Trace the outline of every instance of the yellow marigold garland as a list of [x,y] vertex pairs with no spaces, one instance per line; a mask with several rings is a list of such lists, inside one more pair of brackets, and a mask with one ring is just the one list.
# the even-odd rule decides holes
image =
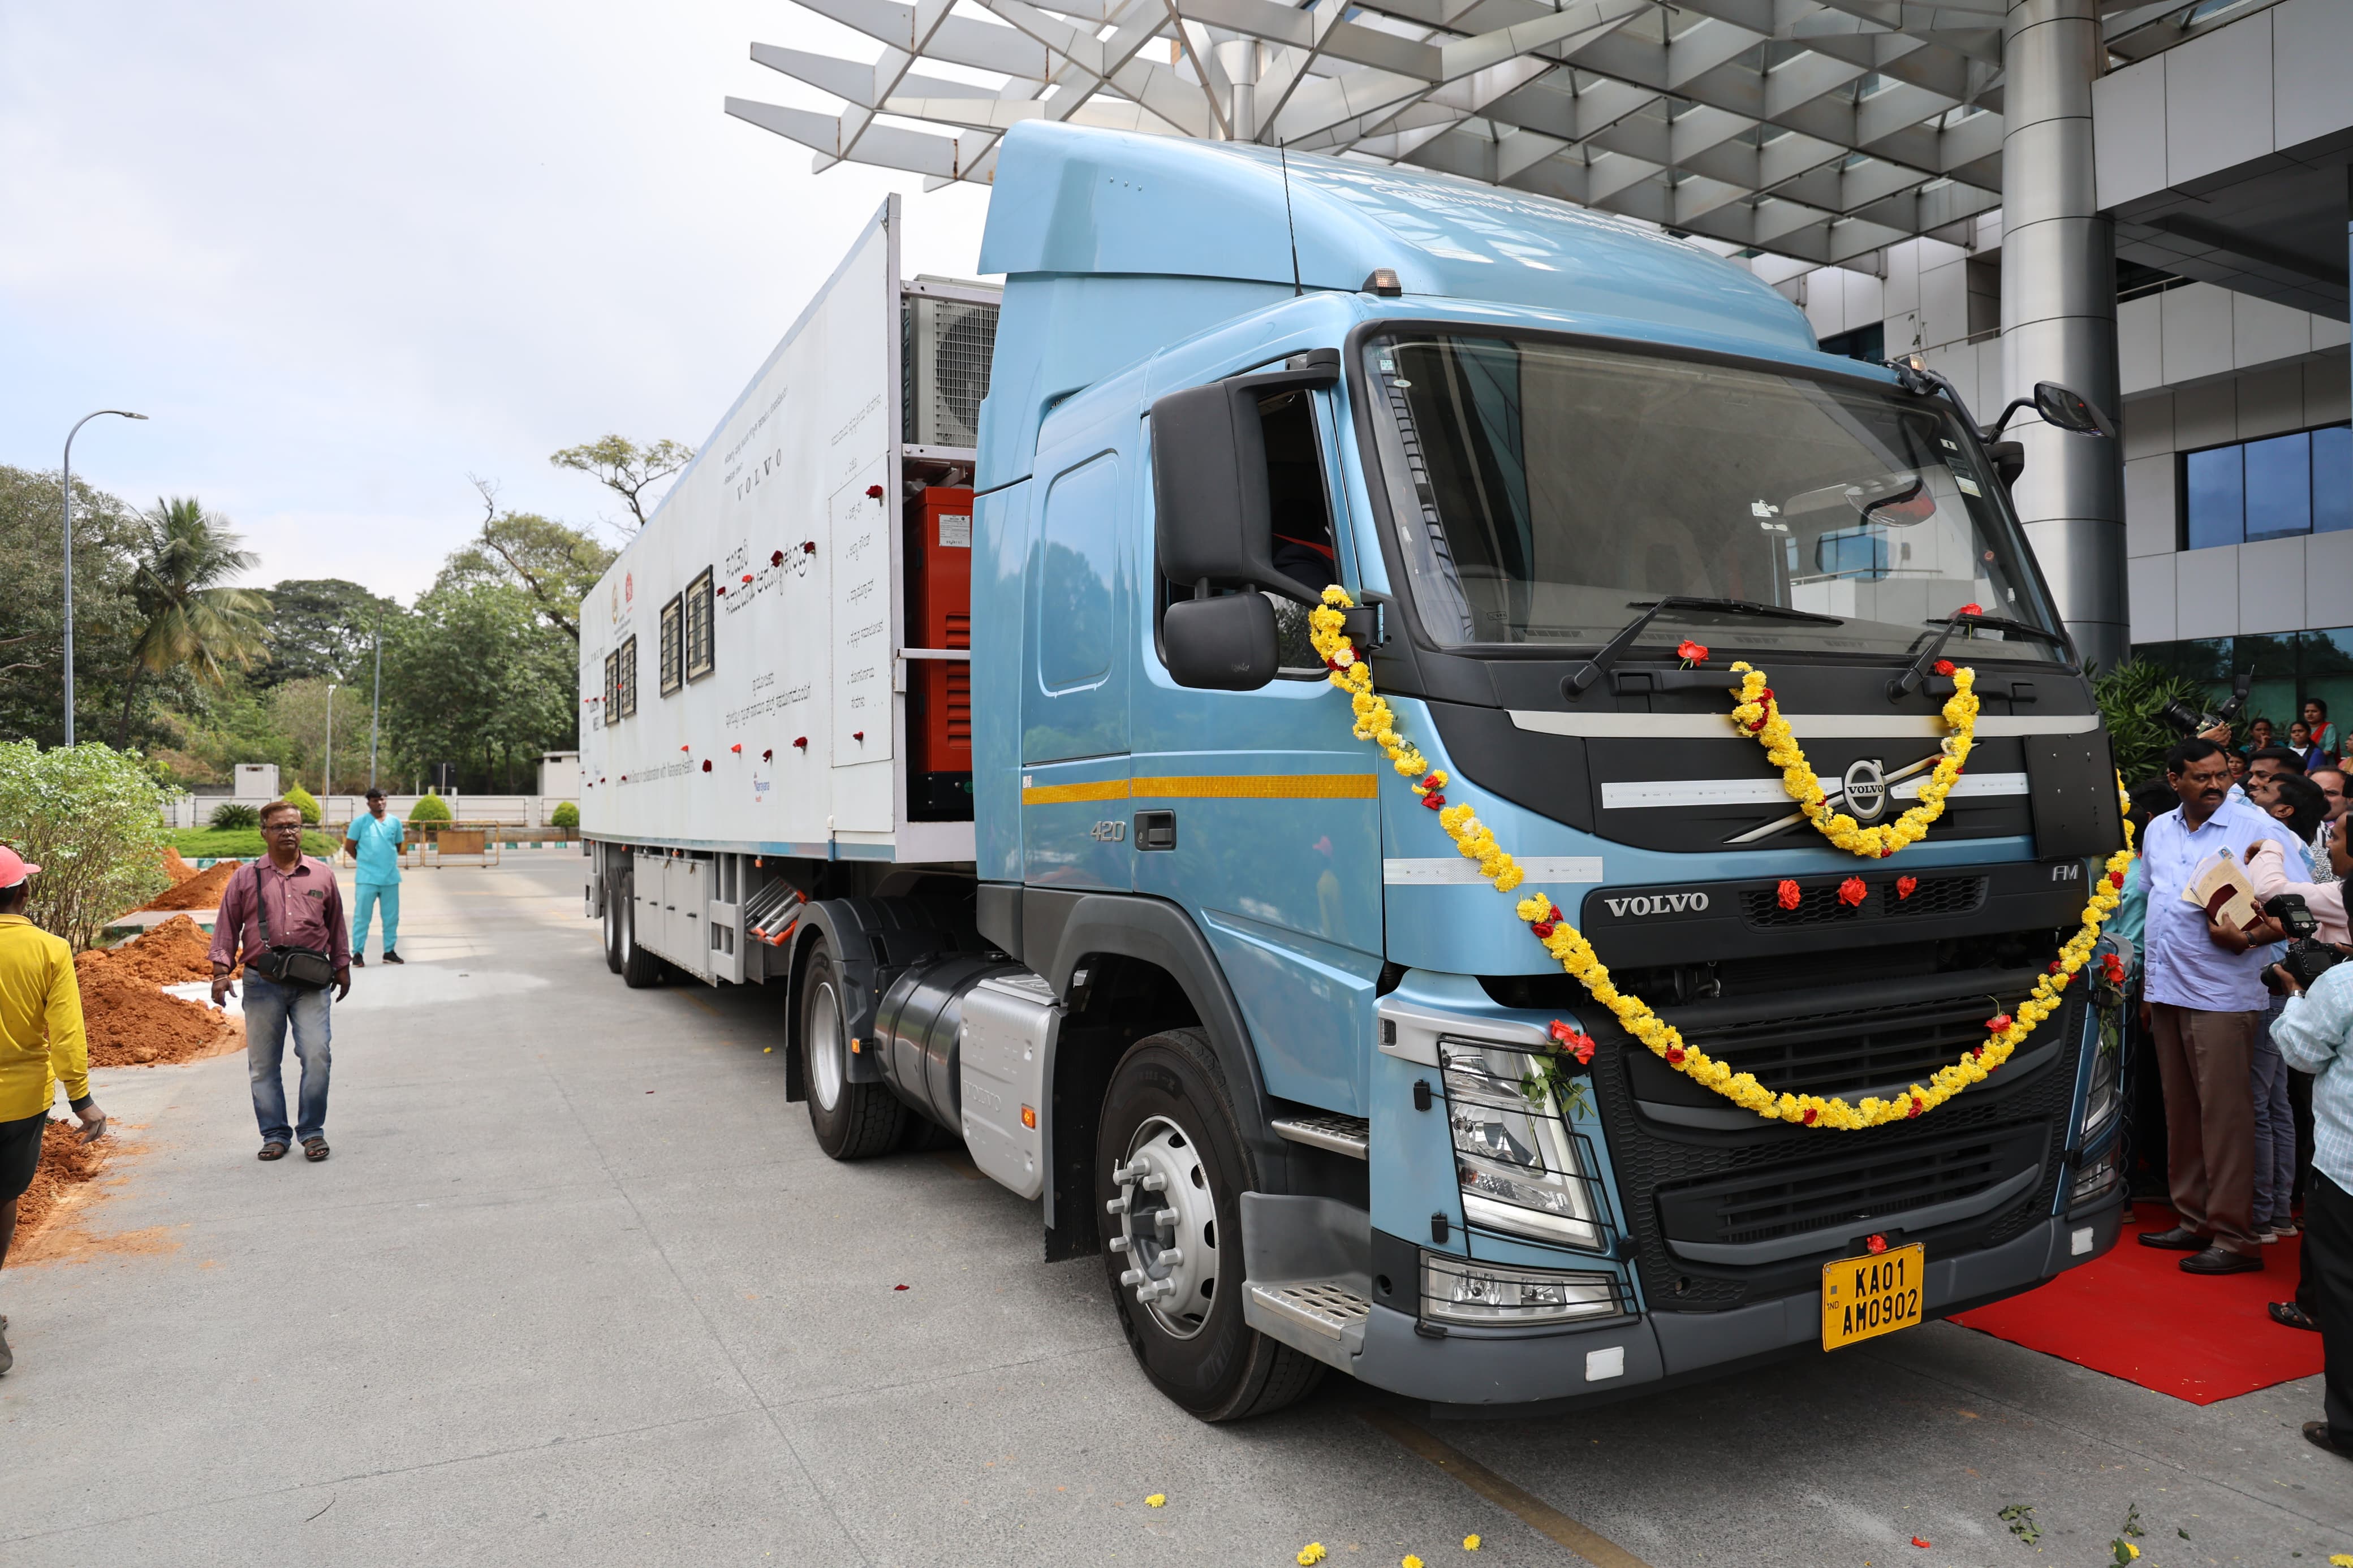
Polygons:
[[1920,802],[1894,821],[1863,829],[1847,814],[1834,812],[1827,805],[1826,794],[1778,707],[1765,673],[1744,661],[1732,663],[1729,670],[1742,677],[1730,719],[1742,732],[1755,736],[1766,748],[1769,761],[1781,771],[1785,789],[1811,824],[1834,846],[1863,858],[1883,858],[1922,838],[1943,813],[1947,797],[1971,752],[1980,704],[1973,690],[1974,670],[1939,660],[1938,673],[1951,673],[1957,689],[1941,711],[1949,730],[1942,755],[1921,789]]
[[[1639,998],[1619,991],[1595,951],[1547,897],[1521,899],[1515,910],[1557,962],[1648,1048],[1687,1076],[1763,1118],[1822,1128],[1855,1130],[1922,1115],[1986,1078],[2004,1063],[2041,1021],[2061,1008],[2060,993],[2089,960],[2104,921],[2117,905],[2133,853],[2128,822],[2126,847],[2112,856],[2084,911],[2081,925],[2016,1012],[1989,1019],[1986,1042],[1894,1100],[1866,1097],[1858,1104],[1814,1095],[1778,1094],[1692,1046]],[[1457,848],[1498,891],[1510,892],[1524,882],[1525,872],[1467,805],[1446,805],[1443,791],[1449,780],[1398,730],[1395,712],[1373,689],[1370,672],[1345,635],[1343,611],[1355,605],[1345,589],[1331,585],[1310,617],[1312,641],[1329,668],[1331,683],[1350,694],[1357,738],[1379,744],[1401,776],[1422,775],[1410,787],[1431,808]],[[1946,711],[1957,741],[1929,783],[1948,789],[1966,756],[1976,709],[1963,671]],[[1768,730],[1778,718],[1759,673],[1739,664],[1743,706]],[[1785,762],[1785,782],[1798,794]]]

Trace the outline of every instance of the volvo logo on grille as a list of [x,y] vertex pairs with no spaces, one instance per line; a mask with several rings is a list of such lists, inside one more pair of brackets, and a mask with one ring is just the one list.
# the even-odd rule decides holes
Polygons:
[[1694,892],[1606,898],[1605,902],[1613,916],[1623,917],[1630,915],[1641,917],[1672,913],[1704,911],[1709,906],[1709,894]]
[[1858,759],[1846,769],[1841,780],[1844,803],[1848,811],[1858,822],[1867,824],[1876,821],[1883,813],[1888,796],[1882,763],[1876,759]]

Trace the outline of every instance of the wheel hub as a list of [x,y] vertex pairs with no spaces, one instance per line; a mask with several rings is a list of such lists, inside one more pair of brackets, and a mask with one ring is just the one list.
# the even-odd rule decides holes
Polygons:
[[846,1079],[845,1047],[839,1005],[832,984],[820,984],[810,1011],[809,1088],[820,1105],[829,1112],[839,1101]]
[[1109,1247],[1129,1262],[1119,1280],[1174,1338],[1191,1338],[1206,1326],[1219,1270],[1215,1197],[1194,1138],[1167,1118],[1152,1117],[1135,1131],[1126,1159],[1112,1173],[1121,1195],[1105,1205],[1114,1223]]

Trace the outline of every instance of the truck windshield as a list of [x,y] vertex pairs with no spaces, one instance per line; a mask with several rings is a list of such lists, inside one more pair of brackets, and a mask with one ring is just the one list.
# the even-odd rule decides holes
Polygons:
[[[1669,605],[1641,635],[1645,646],[1712,632],[1740,647],[1900,658],[1926,645],[1961,607],[2055,631],[1998,486],[1948,402],[1857,383],[1532,339],[1432,333],[1372,339],[1366,352],[1380,458],[1422,627],[1442,645],[1599,645],[1666,595],[1776,605],[1838,618],[1840,625]],[[1979,627],[1971,640],[2000,642],[2000,658],[2048,661],[2064,655],[2058,642]]]

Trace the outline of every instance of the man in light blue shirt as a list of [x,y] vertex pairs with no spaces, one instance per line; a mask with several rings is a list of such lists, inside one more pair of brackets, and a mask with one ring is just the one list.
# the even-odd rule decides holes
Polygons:
[[2147,889],[2144,940],[2144,1021],[2152,1031],[2167,1108],[2169,1187],[2179,1224],[2169,1230],[2142,1234],[2142,1245],[2189,1253],[2179,1267],[2193,1275],[2261,1270],[2263,1262],[2253,1227],[2254,1114],[2250,1080],[2253,1055],[2269,1000],[2261,977],[2270,954],[2181,897],[2203,866],[2221,856],[2239,860],[2258,838],[2293,844],[2293,835],[2268,814],[2232,794],[2227,753],[2214,742],[2195,738],[2174,746],[2166,756],[2167,781],[2180,804],[2150,824],[2141,849]]
[[2284,968],[2274,972],[2292,994],[2273,1028],[2273,1037],[2290,1066],[2316,1074],[2313,1091],[2315,1148],[2307,1196],[2302,1255],[2325,1353],[2324,1420],[2304,1424],[2306,1439],[2341,1458],[2353,1458],[2353,963],[2339,963],[2301,994]]
[[396,952],[400,894],[400,849],[405,831],[402,819],[388,814],[386,795],[381,788],[371,787],[366,794],[368,815],[356,820],[347,831],[343,848],[353,856],[356,866],[355,894],[352,917],[352,957],[354,966],[363,966],[372,916],[380,908],[383,922],[383,962],[393,965],[406,963]]

